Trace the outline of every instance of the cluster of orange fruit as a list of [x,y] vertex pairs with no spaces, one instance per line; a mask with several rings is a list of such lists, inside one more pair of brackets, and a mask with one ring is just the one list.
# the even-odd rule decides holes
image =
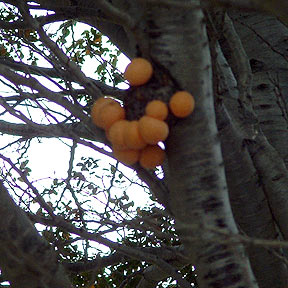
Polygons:
[[[154,100],[148,103],[145,109],[145,115],[138,120],[131,121],[125,120],[125,110],[118,101],[110,97],[102,97],[95,101],[91,110],[91,117],[94,124],[99,127],[105,130],[107,138],[112,144],[113,153],[116,159],[127,165],[132,165],[139,162],[141,166],[148,169],[152,169],[162,164],[165,158],[165,151],[157,144],[162,141],[165,141],[169,133],[169,126],[165,121],[169,112],[168,105],[164,102],[160,100]],[[150,62],[142,58],[135,58],[127,67],[124,74],[125,79],[129,82],[131,86],[137,86],[142,85],[148,82],[152,76],[153,72],[153,68]],[[193,96],[189,93],[185,91],[178,91],[169,99],[169,106],[171,113],[177,117],[184,118],[191,114],[194,109],[195,104]]]

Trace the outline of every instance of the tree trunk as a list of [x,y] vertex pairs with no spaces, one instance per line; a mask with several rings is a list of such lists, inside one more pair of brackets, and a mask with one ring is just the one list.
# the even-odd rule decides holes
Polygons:
[[[266,197],[264,188],[261,184],[261,178],[257,171],[258,170],[250,156],[248,149],[243,144],[249,133],[244,131],[251,130],[251,125],[243,123],[243,118],[239,114],[239,105],[237,101],[237,90],[235,90],[235,80],[230,69],[223,57],[220,51],[218,57],[219,71],[226,84],[223,95],[217,97],[223,97],[224,101],[216,102],[217,119],[217,123],[220,136],[225,166],[225,170],[229,192],[230,201],[234,217],[242,233],[254,238],[267,239],[279,239],[276,224],[270,208],[270,201]],[[259,287],[284,287],[287,282],[287,267],[281,258],[274,253],[282,255],[282,250],[272,252],[262,247],[252,246],[248,248],[249,258]],[[278,267],[271,272],[271,266]],[[225,104],[229,107],[227,110]]]
[[[168,162],[171,177],[168,179],[170,191],[170,202],[176,222],[177,231],[185,246],[192,263],[196,264],[199,287],[258,287],[250,270],[250,265],[242,245],[234,246],[220,243],[214,240],[215,234],[212,229],[216,228],[224,232],[235,234],[237,230],[230,207],[222,157],[220,149],[220,142],[218,138],[214,112],[211,76],[211,66],[208,41],[205,29],[203,15],[200,9],[191,9],[188,13],[176,8],[170,9],[150,8],[150,50],[152,59],[167,69],[178,85],[177,89],[190,91],[195,97],[196,103],[196,109],[192,116],[184,120],[177,120],[171,129],[169,138],[167,142]],[[161,33],[160,27],[165,27]]]

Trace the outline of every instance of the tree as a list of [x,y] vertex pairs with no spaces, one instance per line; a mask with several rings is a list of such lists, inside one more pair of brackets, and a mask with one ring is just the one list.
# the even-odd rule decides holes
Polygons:
[[[0,264],[3,280],[9,280],[11,287],[86,287],[95,283],[96,287],[176,287],[172,280],[177,280],[178,287],[191,287],[192,283],[198,287],[286,287],[288,283],[287,258],[288,219],[286,213],[288,205],[287,94],[287,70],[288,8],[285,1],[243,1],[223,0],[183,1],[161,0],[123,1],[43,0],[31,1],[2,0],[0,65],[1,83],[15,93],[0,97],[1,116],[13,115],[17,122],[8,117],[0,122],[0,133],[16,136],[10,143],[2,146],[0,156],[4,163],[1,172],[0,201],[1,229]],[[128,120],[140,118],[146,103],[152,99],[160,99],[167,102],[172,94],[179,90],[187,90],[195,96],[196,108],[192,115],[184,119],[168,118],[170,137],[165,141],[166,159],[161,170],[146,170],[135,164],[132,168],[143,182],[138,182],[157,201],[151,207],[132,212],[133,205],[125,194],[117,198],[111,191],[112,187],[125,180],[125,185],[134,184],[133,180],[115,166],[111,166],[110,187],[100,188],[85,177],[96,177],[97,160],[85,157],[76,166],[73,159],[77,145],[83,145],[108,156],[114,157],[102,144],[110,146],[103,131],[92,124],[89,115],[90,104],[103,95],[111,95],[121,101],[126,109]],[[53,179],[51,187],[39,188],[29,178],[29,165],[24,156],[32,140],[44,137],[70,139],[71,155],[67,179]],[[117,85],[124,79],[115,67],[119,53],[113,53],[103,46],[100,38],[104,35],[129,58],[144,57],[152,63],[154,70],[153,78],[145,85],[121,91]],[[98,79],[86,77],[81,68],[84,58],[89,56],[103,60],[97,69]],[[73,38],[77,21],[91,26],[78,40]],[[94,242],[110,248],[106,255],[99,250],[91,256],[86,253]],[[104,203],[104,210],[85,205],[89,196]],[[8,154],[9,147],[17,147],[22,158],[13,160]],[[73,203],[62,202],[60,190],[70,192]],[[48,30],[49,24],[59,22],[59,31],[52,33]],[[108,232],[119,232],[118,242],[109,239]],[[85,244],[82,252],[73,244],[80,239]],[[47,203],[50,194],[55,194],[56,203]],[[36,110],[43,122],[28,113]],[[34,201],[42,207],[36,213],[33,209]],[[43,225],[41,235],[35,229],[39,223]],[[40,59],[46,63],[46,67],[40,66]],[[52,84],[43,84],[43,77]],[[40,17],[36,12],[47,11]],[[172,281],[163,282],[169,276]]]

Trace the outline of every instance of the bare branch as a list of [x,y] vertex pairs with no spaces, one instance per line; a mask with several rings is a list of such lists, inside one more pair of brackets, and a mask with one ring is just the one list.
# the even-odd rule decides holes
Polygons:
[[35,196],[36,196],[37,200],[41,206],[42,207],[46,210],[51,217],[51,218],[55,218],[55,216],[52,208],[48,205],[44,199],[40,194],[33,184],[29,181],[25,173],[20,170],[13,162],[10,158],[5,157],[4,155],[0,154],[0,158],[8,163],[18,174],[22,179],[27,186],[31,189]]
[[[143,275],[141,280],[140,281],[137,286],[137,288],[155,288],[159,282],[170,276],[168,274],[164,272],[155,265],[151,265],[143,271]],[[185,253],[182,246],[178,247],[176,247],[173,249],[175,252],[175,257],[168,262],[175,267],[180,270],[191,263],[184,257],[183,256]]]
[[[12,59],[2,58],[0,56],[0,64],[3,64],[11,68],[16,71],[20,71],[29,74],[33,74],[42,76],[46,77],[68,79],[73,82],[75,82],[81,85],[77,80],[77,78],[70,74],[68,71],[51,68],[42,67],[30,65],[19,62],[13,61]],[[99,88],[104,95],[110,95],[118,98],[119,99],[123,98],[126,93],[126,91],[108,85],[98,80],[93,79],[89,77],[87,77],[91,82]],[[84,94],[88,94],[88,91],[85,89],[74,89],[75,93]],[[100,95],[93,94],[92,97],[93,99],[97,99]],[[66,94],[70,93],[67,90]]]
[[[56,1],[60,3],[57,3],[49,1],[42,1],[38,4],[41,4],[41,9],[45,9],[54,10],[56,13],[65,14],[67,19],[73,15],[73,18],[78,18],[82,16],[89,17],[96,17],[103,20],[123,26],[133,28],[135,24],[134,20],[127,12],[105,0],[94,1],[82,0],[78,0],[76,5],[71,5],[70,1]],[[28,9],[39,9],[39,6],[32,5],[28,5]],[[43,21],[39,16],[38,20]]]
[[92,271],[90,270],[96,271],[100,270],[108,266],[114,265],[125,262],[130,258],[118,252],[115,252],[114,254],[104,257],[97,257],[91,261],[79,262],[76,263],[64,262],[63,265],[68,271],[75,272],[79,272]]
[[23,2],[18,6],[24,18],[38,33],[42,42],[57,58],[65,69],[67,69],[67,72],[74,76],[79,82],[82,86],[86,88],[90,96],[96,94],[97,96],[101,96],[101,93],[97,86],[91,81],[85,75],[77,64],[69,59],[69,57],[59,48],[57,44],[50,39],[45,32],[41,24],[34,19],[32,17],[27,10]]
[[[37,21],[43,25],[59,21],[69,20],[68,15],[67,15],[63,13],[58,13],[56,14],[44,16],[36,17]],[[27,29],[32,28],[28,23],[20,20],[12,22],[8,22],[4,20],[1,20],[0,23],[0,29],[5,29],[9,30],[18,29]],[[72,19],[73,15],[73,14],[70,14]]]
[[16,85],[21,85],[30,87],[32,90],[36,90],[43,95],[49,100],[60,105],[61,106],[67,109],[70,113],[76,117],[88,126],[91,131],[95,130],[95,128],[90,121],[89,117],[82,111],[83,108],[78,105],[72,103],[65,98],[60,93],[52,92],[47,88],[40,84],[40,82],[31,76],[27,77],[22,76],[12,71],[5,66],[0,64],[0,72],[3,76]]

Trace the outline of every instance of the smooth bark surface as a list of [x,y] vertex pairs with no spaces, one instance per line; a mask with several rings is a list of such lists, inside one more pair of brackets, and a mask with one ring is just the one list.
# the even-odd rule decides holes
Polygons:
[[[229,191],[230,202],[235,219],[240,228],[241,232],[246,234],[251,237],[269,239],[273,238],[278,239],[279,237],[271,208],[279,205],[271,205],[266,193],[267,190],[260,183],[266,178],[260,175],[258,168],[254,164],[253,158],[250,157],[249,150],[243,143],[250,133],[251,125],[243,123],[243,117],[239,116],[239,105],[236,100],[238,91],[234,90],[235,84],[231,70],[227,69],[223,55],[218,53],[219,73],[225,80],[225,87],[227,90],[224,95],[218,95],[218,97],[224,96],[224,103],[220,101],[216,103],[217,119],[217,124],[220,136],[225,165],[225,169]],[[248,248],[249,257],[255,276],[260,287],[269,287],[272,285],[279,285],[276,287],[283,287],[287,282],[287,267],[279,257],[268,250],[253,246]],[[271,272],[271,266],[278,268]],[[225,95],[229,95],[231,97],[226,99]],[[277,192],[275,194],[277,199],[279,196]],[[229,107],[229,112],[225,105],[225,104]],[[282,254],[281,250],[276,253]],[[266,171],[271,171],[270,168]],[[275,191],[270,189],[269,191]]]
[[[157,31],[158,27],[165,27],[166,33],[155,34],[151,41],[151,55],[162,65],[169,70],[181,90],[188,90],[194,95],[197,104],[194,115],[184,120],[178,120],[175,126],[171,128],[170,136],[167,143],[169,169],[174,172],[169,180],[170,196],[172,212],[175,217],[177,230],[192,261],[197,263],[197,271],[199,282],[202,287],[211,287],[219,285],[223,287],[257,287],[253,276],[249,269],[250,263],[245,259],[243,247],[234,247],[213,242],[213,232],[209,231],[209,227],[217,228],[230,233],[238,233],[229,205],[228,195],[224,172],[219,140],[217,134],[214,112],[212,92],[211,69],[208,40],[203,22],[204,16],[199,8],[185,13],[179,9],[161,9],[151,8],[151,21],[153,29],[150,33]],[[178,54],[173,53],[177,48]],[[167,18],[167,14],[174,17]],[[190,75],[194,75],[193,80]]]

